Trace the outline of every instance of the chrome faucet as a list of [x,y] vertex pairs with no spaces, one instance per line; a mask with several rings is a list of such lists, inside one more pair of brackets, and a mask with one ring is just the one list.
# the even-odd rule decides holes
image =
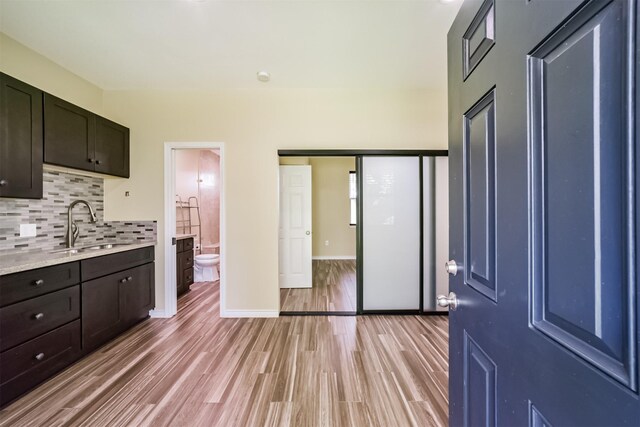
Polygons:
[[69,206],[68,211],[68,219],[67,242],[67,247],[70,248],[74,247],[76,240],[79,235],[79,228],[77,224],[73,221],[73,216],[72,211],[74,206],[78,204],[83,204],[87,206],[89,210],[91,217],[91,223],[97,223],[97,217],[95,212],[92,206],[88,201],[84,200],[77,200],[72,202]]

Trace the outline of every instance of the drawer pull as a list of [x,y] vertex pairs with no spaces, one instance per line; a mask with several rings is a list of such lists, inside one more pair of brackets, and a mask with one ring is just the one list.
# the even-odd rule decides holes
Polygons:
[[38,313],[34,315],[34,319],[36,320],[40,320],[44,318],[44,314],[42,313]]
[[44,280],[42,279],[38,279],[33,282],[33,285],[36,287],[40,287],[44,285]]
[[130,277],[129,275],[126,280],[129,281],[133,280],[132,279],[131,275]]
[[124,278],[120,280],[120,283],[126,283],[127,282],[127,278]]
[[39,354],[35,355],[35,359],[39,361],[42,361],[44,358],[45,357],[44,353],[37,353]]

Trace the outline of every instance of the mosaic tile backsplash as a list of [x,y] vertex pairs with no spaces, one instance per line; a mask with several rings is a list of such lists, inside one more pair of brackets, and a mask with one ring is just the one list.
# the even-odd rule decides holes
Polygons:
[[[67,217],[67,209],[71,202],[80,199],[86,200],[93,206],[98,218],[98,223],[90,223],[90,216],[88,208],[82,204],[74,206],[73,217],[79,227],[80,233],[75,246],[83,246],[103,242],[136,242],[157,241],[157,221],[122,221],[104,222],[104,187],[102,178],[83,176],[56,171],[44,170],[43,199],[37,200],[0,198],[0,254],[36,250],[50,250],[66,247]],[[37,224],[37,237],[20,237],[20,224]]]

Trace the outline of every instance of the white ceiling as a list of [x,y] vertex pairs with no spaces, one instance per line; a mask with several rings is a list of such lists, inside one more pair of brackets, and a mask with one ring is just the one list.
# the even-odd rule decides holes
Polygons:
[[302,88],[426,88],[446,85],[446,34],[459,8],[461,0],[446,5],[437,0],[334,1],[276,0],[247,1],[181,0],[0,0],[0,31],[104,89],[199,89],[264,87],[256,78],[256,71],[268,70],[273,78],[267,87]]

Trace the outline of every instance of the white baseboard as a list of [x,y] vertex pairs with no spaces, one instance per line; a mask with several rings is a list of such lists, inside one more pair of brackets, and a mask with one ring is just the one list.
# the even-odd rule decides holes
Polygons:
[[333,256],[312,256],[313,261],[314,260],[356,260],[356,256],[344,255],[337,255]]
[[166,310],[151,310],[149,313],[150,317],[153,318],[167,318],[171,317],[170,315],[169,317],[165,311]]
[[279,310],[224,310],[226,311],[221,311],[220,316],[223,318],[268,318],[279,317]]

